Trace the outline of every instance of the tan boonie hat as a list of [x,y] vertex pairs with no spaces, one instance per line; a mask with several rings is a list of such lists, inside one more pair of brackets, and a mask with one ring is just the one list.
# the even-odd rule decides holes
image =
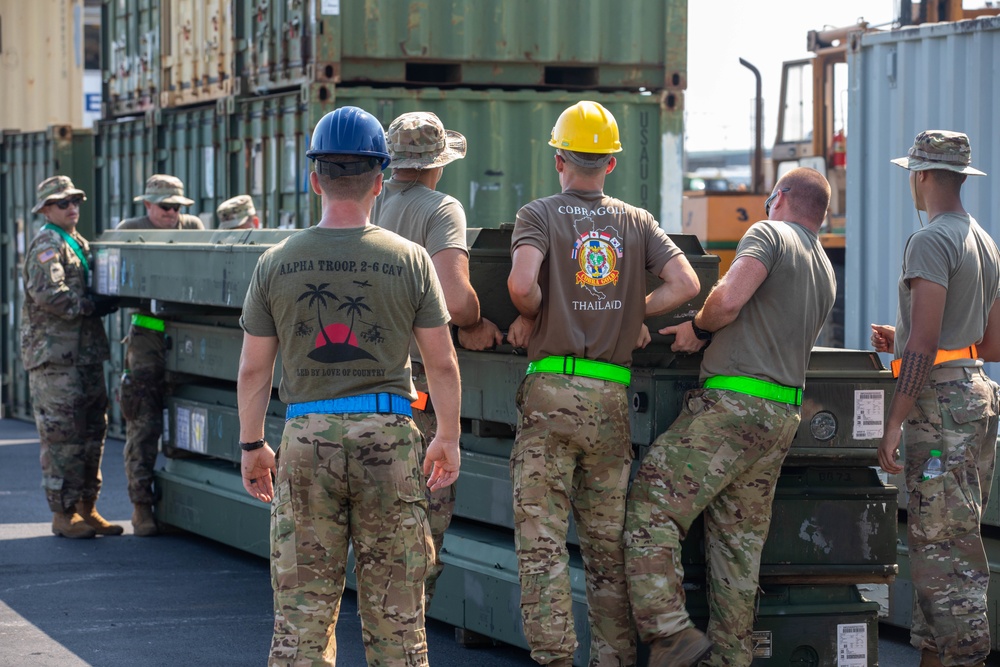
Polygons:
[[256,212],[252,198],[248,195],[239,195],[221,203],[217,208],[218,225],[220,229],[231,229],[239,227],[245,223],[251,217],[256,216]]
[[985,173],[970,166],[971,160],[971,147],[968,136],[964,133],[944,130],[926,130],[918,133],[907,156],[891,160],[895,164],[911,171],[921,171],[939,169],[970,175],[986,175]]
[[389,152],[391,157],[390,168],[400,168],[425,169],[443,166],[455,160],[464,158],[466,153],[466,138],[461,134],[451,130],[446,130],[438,117],[433,112],[412,112],[401,115],[390,124],[387,135]]
[[48,203],[57,201],[72,197],[78,196],[85,200],[87,199],[84,191],[76,188],[70,178],[64,175],[58,175],[46,179],[37,186],[37,202],[30,212],[37,213]]
[[180,179],[172,175],[154,174],[147,179],[144,194],[134,197],[133,201],[144,201],[155,204],[179,204],[185,206],[192,205],[194,201],[185,197],[183,184]]

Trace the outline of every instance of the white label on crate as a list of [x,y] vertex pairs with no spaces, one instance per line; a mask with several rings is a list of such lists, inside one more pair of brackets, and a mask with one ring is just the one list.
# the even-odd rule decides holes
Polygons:
[[751,638],[752,654],[754,658],[772,658],[772,631],[754,631]]
[[322,0],[321,7],[321,15],[340,15],[340,0]]
[[190,450],[207,455],[207,410],[203,408],[191,410],[190,423]]
[[863,623],[856,623],[852,624],[837,624],[837,648],[838,652],[837,667],[867,667],[868,663],[867,656],[867,626]]
[[182,406],[176,406],[176,436],[174,442],[176,448],[191,451],[190,438],[190,409]]
[[883,436],[884,428],[884,390],[855,390],[853,428],[853,438],[857,440],[879,439]]
[[171,442],[170,433],[170,414],[169,409],[165,407],[162,412],[163,420],[163,429],[161,437],[164,441]]

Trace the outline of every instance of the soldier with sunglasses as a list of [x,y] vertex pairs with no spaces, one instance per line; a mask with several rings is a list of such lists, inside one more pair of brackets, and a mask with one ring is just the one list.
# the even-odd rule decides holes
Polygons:
[[86,199],[84,191],[76,188],[69,177],[60,175],[46,179],[37,187],[37,202],[31,213],[40,213],[48,220],[26,249],[23,272],[24,290],[21,325],[21,357],[28,374],[32,405],[40,442],[43,486],[53,516],[52,533],[69,538],[92,538],[96,535],[122,535],[123,527],[108,523],[94,508],[102,485],[100,467],[107,428],[107,393],[102,362],[109,360],[109,345],[100,317],[110,312],[114,305],[89,296],[90,254],[88,242],[77,232],[81,202]]
[[[145,309],[133,313],[127,340],[126,367],[119,396],[122,414],[126,421],[125,465],[129,496],[134,508],[132,519],[135,535],[143,537],[156,535],[158,530],[152,511],[154,500],[152,481],[159,440],[163,430],[163,412],[165,389],[165,368],[164,321]],[[156,174],[147,179],[144,194],[135,197],[133,201],[143,201],[147,215],[122,221],[116,230],[200,230],[205,228],[198,216],[180,213],[179,208],[195,203],[184,196],[183,182],[175,176]]]

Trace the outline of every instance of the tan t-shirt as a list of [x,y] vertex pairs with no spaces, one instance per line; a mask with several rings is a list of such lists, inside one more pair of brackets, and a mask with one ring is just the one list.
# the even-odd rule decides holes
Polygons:
[[715,333],[713,340],[704,351],[700,375],[702,380],[717,375],[752,377],[790,387],[803,388],[811,349],[835,301],[836,281],[831,264],[815,233],[796,223],[761,220],[750,227],[738,244],[736,258],[753,257],[767,268],[767,277],[743,307],[735,320]]
[[[998,295],[1000,283],[1000,255],[993,240],[971,216],[952,213],[937,215],[923,228],[911,235],[906,244],[901,275],[898,285],[898,308],[895,338],[895,357],[901,357],[907,343],[911,327],[911,295],[909,281],[913,278],[922,278],[947,288],[947,294],[939,341],[939,348],[949,350],[960,349],[981,341],[986,328],[989,312]],[[957,360],[946,365],[972,365],[978,363],[972,360]]]
[[264,253],[258,262],[247,293],[240,322],[243,329],[252,336],[277,337],[283,372],[278,394],[285,404],[337,398],[375,392],[387,392],[415,399],[410,373],[409,343],[414,327],[429,328],[445,325],[449,319],[440,285],[425,249],[370,224],[362,228],[338,229],[312,227],[293,234]]
[[598,192],[570,191],[536,200],[521,208],[517,215],[512,241],[512,251],[523,245],[535,247],[545,255],[539,276],[542,298],[541,310],[528,350],[528,360],[536,360],[550,355],[571,356],[629,366],[645,313],[646,271],[658,276],[664,265],[682,252],[668,237],[649,212]]
[[464,210],[458,199],[429,188],[419,183],[398,182],[390,180],[384,183],[383,192],[377,200],[371,218],[372,223],[402,236],[424,247],[431,257],[443,250],[451,248],[459,249],[467,254],[466,233],[467,224]]

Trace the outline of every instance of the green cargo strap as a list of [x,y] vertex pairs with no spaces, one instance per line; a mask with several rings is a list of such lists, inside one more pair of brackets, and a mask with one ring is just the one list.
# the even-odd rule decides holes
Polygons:
[[164,332],[165,328],[165,321],[151,316],[136,313],[132,315],[131,325],[141,327],[160,332]]
[[64,241],[74,252],[81,262],[84,272],[84,278],[85,282],[90,282],[88,277],[90,269],[89,262],[82,248],[79,244],[70,234],[60,227],[50,222],[44,225],[43,228],[57,233],[62,237]]
[[764,399],[800,406],[802,401],[802,389],[785,386],[749,377],[733,376],[720,376],[708,377],[703,384],[705,388],[729,390]]
[[555,356],[550,356],[529,363],[526,374],[539,373],[555,373],[585,377],[619,383],[627,386],[630,382],[632,372],[627,368],[609,363],[573,357]]

